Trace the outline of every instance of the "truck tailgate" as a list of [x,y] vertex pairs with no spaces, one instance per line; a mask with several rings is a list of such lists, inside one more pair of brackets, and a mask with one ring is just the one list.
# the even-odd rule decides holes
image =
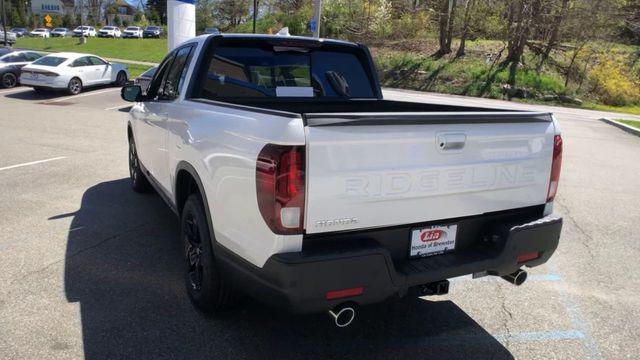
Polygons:
[[307,153],[307,188],[305,218],[306,233],[317,233],[426,222],[544,204],[546,200],[553,154],[554,126],[551,114],[524,112],[485,112],[481,113],[359,113],[305,114]]

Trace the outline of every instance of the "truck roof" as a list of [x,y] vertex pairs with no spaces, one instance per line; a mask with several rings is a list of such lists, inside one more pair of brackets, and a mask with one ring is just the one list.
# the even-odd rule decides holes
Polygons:
[[340,40],[308,37],[306,36],[292,36],[280,35],[258,34],[232,33],[222,33],[220,34],[204,34],[196,37],[196,39],[203,41],[207,38],[212,37],[219,37],[227,39],[264,40],[269,41],[278,40],[285,41],[289,40],[311,42],[323,43],[356,47],[360,46],[356,43]]

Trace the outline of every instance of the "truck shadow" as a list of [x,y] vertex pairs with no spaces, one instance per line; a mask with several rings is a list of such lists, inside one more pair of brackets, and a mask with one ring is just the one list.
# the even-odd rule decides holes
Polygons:
[[193,309],[183,288],[181,247],[177,239],[178,230],[176,218],[156,194],[139,195],[131,192],[127,178],[95,185],[84,193],[80,210],[75,213],[58,215],[54,218],[74,216],[69,231],[65,265],[65,290],[68,301],[79,303],[82,326],[84,352],[87,359],[115,358],[351,358],[486,358],[513,359],[508,350],[451,301],[406,300],[367,307],[359,311],[355,324],[346,329],[337,329],[325,314],[306,316],[293,316],[268,308],[253,300],[244,299],[236,308],[217,318],[207,318]]

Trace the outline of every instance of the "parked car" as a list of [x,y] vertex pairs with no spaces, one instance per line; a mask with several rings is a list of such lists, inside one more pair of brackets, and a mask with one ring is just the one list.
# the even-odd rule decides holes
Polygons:
[[[8,30],[6,32],[6,43],[10,45],[16,44],[15,43],[18,35]],[[5,42],[5,32],[1,27],[0,29],[0,43],[4,44]]]
[[205,28],[203,34],[207,34],[216,35],[220,34],[220,32],[218,28]]
[[134,84],[140,86],[143,92],[144,93],[147,89],[151,81],[157,70],[157,67],[152,67],[134,79]]
[[99,31],[97,35],[99,37],[121,38],[121,31],[118,27],[112,26],[103,26]]
[[157,26],[148,26],[144,29],[143,33],[143,37],[146,38],[160,38],[163,32],[162,28]]
[[552,215],[560,172],[563,145],[558,124],[550,113],[515,111],[384,100],[371,55],[365,45],[300,37],[234,34],[195,37],[172,50],[161,63],[145,95],[136,84],[122,87],[122,98],[133,102],[128,127],[130,184],[135,192],[154,188],[180,218],[180,238],[184,249],[186,289],[194,305],[205,312],[219,312],[232,303],[235,289],[296,313],[329,311],[338,326],[347,326],[354,318],[357,305],[371,304],[398,297],[447,294],[448,279],[468,274],[501,276],[512,284],[521,285],[527,277],[522,267],[538,266],[548,261],[558,246],[563,219]]
[[50,32],[50,36],[53,37],[66,37],[73,34],[72,33],[68,28],[55,28]]
[[81,92],[83,88],[100,85],[111,84],[122,86],[127,83],[129,75],[128,69],[125,65],[109,62],[95,55],[75,53],[56,53],[43,57],[24,67],[19,80],[23,85],[32,86],[37,92],[46,89],[65,89],[70,95],[75,95]]
[[0,87],[7,88],[11,88],[17,86],[19,83],[19,79],[21,68],[35,60],[39,59],[42,55],[33,51],[12,51],[0,56]]
[[122,33],[122,37],[125,38],[143,38],[143,32],[142,28],[135,26],[128,26]]
[[27,36],[29,35],[29,31],[25,28],[15,27],[10,30],[10,31],[16,34],[17,37],[22,37]]
[[81,36],[88,37],[95,37],[96,35],[96,31],[94,27],[92,26],[78,26],[73,31],[73,36],[76,37],[83,37]]
[[49,29],[45,28],[37,28],[28,33],[33,37],[37,37],[48,38],[50,37],[50,33]]

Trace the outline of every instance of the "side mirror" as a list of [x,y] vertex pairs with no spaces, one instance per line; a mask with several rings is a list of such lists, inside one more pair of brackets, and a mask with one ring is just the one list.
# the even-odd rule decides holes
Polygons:
[[121,88],[121,96],[123,100],[130,102],[134,102],[141,101],[143,97],[142,94],[142,90],[140,86],[138,85],[127,85]]

